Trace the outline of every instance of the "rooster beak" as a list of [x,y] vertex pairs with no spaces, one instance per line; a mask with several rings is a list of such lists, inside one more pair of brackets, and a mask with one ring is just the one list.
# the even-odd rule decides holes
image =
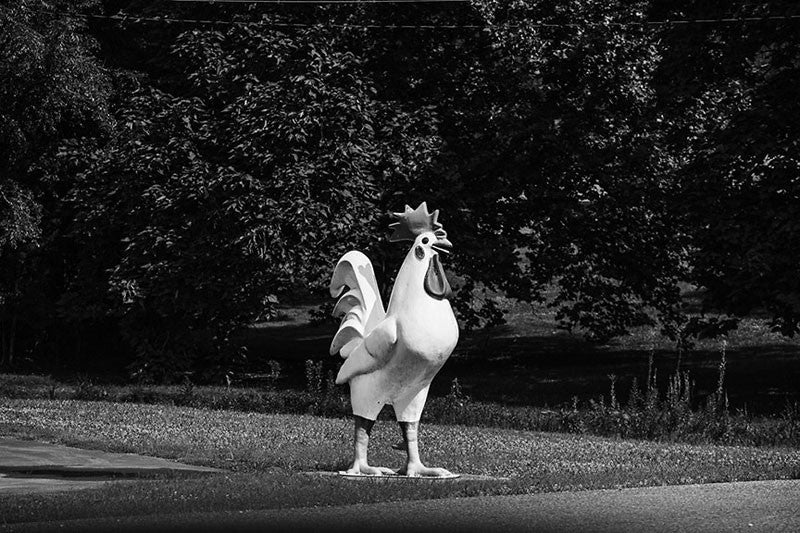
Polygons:
[[446,238],[439,238],[433,245],[432,243],[432,247],[439,252],[442,252],[448,254],[450,253],[453,246],[451,242]]

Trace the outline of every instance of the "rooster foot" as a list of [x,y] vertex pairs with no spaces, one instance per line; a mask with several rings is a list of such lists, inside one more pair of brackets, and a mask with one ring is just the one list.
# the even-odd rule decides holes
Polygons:
[[437,478],[452,477],[456,477],[451,472],[443,468],[428,467],[421,463],[410,463],[396,472],[397,475],[403,475],[409,477],[433,477]]
[[361,475],[372,476],[391,475],[395,473],[392,469],[385,467],[374,467],[364,463],[354,463],[349,469],[343,472],[345,475]]

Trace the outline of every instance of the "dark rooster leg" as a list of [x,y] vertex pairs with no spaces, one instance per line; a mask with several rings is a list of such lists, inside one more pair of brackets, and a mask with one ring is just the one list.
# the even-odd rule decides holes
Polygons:
[[426,467],[420,460],[418,448],[418,431],[419,421],[415,422],[399,422],[400,427],[402,432],[407,452],[407,462],[406,466],[397,471],[397,474],[413,477],[423,476],[426,477],[450,477],[454,474],[443,468],[436,468]]
[[387,467],[373,467],[368,465],[367,454],[370,434],[375,421],[354,415],[355,425],[354,445],[355,451],[355,456],[352,466],[347,470],[347,474],[377,475],[392,474],[395,472]]

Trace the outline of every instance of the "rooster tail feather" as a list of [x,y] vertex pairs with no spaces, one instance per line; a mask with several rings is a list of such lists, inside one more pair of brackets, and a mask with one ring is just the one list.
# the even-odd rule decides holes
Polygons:
[[344,316],[330,346],[330,354],[339,353],[345,359],[362,343],[364,338],[385,316],[385,311],[370,260],[362,252],[350,251],[341,258],[335,267],[330,286],[330,292],[333,297],[340,297],[333,310],[333,316]]

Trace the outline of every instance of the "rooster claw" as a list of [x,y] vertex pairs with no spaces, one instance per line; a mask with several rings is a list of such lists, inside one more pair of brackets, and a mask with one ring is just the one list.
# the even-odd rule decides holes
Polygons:
[[406,467],[399,469],[395,474],[410,477],[442,478],[453,478],[460,477],[456,474],[454,474],[444,468],[428,467],[422,464],[415,465],[407,465]]
[[385,467],[375,467],[367,465],[355,465],[345,471],[340,471],[339,474],[349,476],[373,476],[371,477],[396,474],[392,469]]

